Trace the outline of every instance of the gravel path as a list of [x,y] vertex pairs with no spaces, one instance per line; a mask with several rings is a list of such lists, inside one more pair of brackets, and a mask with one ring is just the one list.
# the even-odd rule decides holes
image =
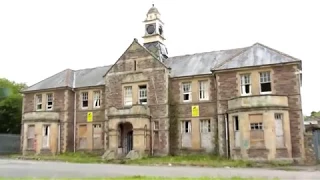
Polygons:
[[281,179],[288,179],[292,180],[295,179],[299,180],[304,179],[320,179],[320,171],[309,172],[307,171],[289,171],[265,169],[243,168],[211,168],[189,167],[185,167],[141,166],[101,164],[80,164],[57,162],[44,162],[38,161],[16,160],[12,160],[0,159],[0,177],[77,177],[105,177],[128,176],[136,175],[149,176],[188,177],[213,176],[226,177],[238,176],[245,177],[263,177],[272,178],[277,177]]

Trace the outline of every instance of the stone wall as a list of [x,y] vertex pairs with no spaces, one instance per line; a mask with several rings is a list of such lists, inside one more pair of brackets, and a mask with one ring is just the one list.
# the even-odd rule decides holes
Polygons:
[[313,165],[317,164],[317,159],[316,154],[314,150],[313,138],[313,134],[312,131],[310,131],[305,133],[304,134],[305,151],[305,164],[308,165]]

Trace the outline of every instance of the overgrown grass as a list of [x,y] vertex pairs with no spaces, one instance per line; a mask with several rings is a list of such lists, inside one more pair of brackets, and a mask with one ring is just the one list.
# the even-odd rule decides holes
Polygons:
[[156,177],[152,177],[136,176],[132,176],[130,177],[126,177],[108,178],[1,178],[0,176],[0,180],[267,180],[263,178],[246,178],[234,177],[230,178],[214,177],[210,177],[192,178],[183,177],[179,178],[174,178]]
[[216,156],[210,155],[193,155],[175,156],[153,157],[146,157],[141,159],[131,160],[127,159],[117,160],[110,160],[108,161],[102,160],[100,156],[94,154],[77,152],[78,153],[66,153],[54,156],[45,156],[41,155],[37,156],[26,156],[16,155],[10,156],[13,158],[34,160],[53,161],[59,161],[75,163],[101,163],[120,164],[143,165],[154,165],[190,166],[215,167],[276,167],[282,167],[287,166],[290,164],[282,162],[264,163],[263,164],[250,161],[238,160],[232,160]]

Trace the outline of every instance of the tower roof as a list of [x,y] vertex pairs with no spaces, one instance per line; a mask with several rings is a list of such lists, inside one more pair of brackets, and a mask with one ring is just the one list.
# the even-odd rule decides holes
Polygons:
[[147,14],[152,14],[153,13],[160,14],[160,13],[156,7],[155,8],[153,3],[152,6],[149,10]]

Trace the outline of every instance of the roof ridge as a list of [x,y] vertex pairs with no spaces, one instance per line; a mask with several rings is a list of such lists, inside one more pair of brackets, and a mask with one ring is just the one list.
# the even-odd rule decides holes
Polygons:
[[111,65],[105,65],[103,66],[98,66],[90,68],[86,68],[74,70],[75,71],[77,71],[86,70],[99,68],[113,66]]

